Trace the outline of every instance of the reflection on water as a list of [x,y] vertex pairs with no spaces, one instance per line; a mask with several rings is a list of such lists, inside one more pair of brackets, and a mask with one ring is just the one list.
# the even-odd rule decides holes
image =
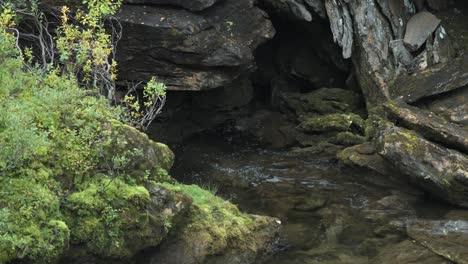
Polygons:
[[331,160],[311,157],[307,159],[297,157],[285,151],[274,151],[236,142],[228,142],[212,136],[204,136],[184,143],[183,147],[175,148],[177,161],[172,172],[173,176],[184,182],[201,184],[207,188],[216,189],[219,195],[238,205],[241,209],[250,213],[274,216],[279,218],[283,221],[282,241],[279,247],[282,251],[268,259],[266,263],[278,264],[313,263],[373,263],[372,259],[388,246],[397,244],[407,239],[405,231],[405,220],[416,218],[441,218],[448,210],[448,206],[431,201],[426,201],[423,194],[409,186],[402,180],[386,178],[372,173],[340,168],[337,163]]

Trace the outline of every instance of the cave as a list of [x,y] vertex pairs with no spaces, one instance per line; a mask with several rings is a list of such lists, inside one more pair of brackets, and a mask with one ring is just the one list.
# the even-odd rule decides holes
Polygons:
[[[0,42],[7,45],[0,47],[0,144],[0,234],[0,263],[260,264],[337,263],[466,263],[468,232],[468,3],[464,0],[165,0],[80,1],[69,9],[60,1],[42,1],[36,6],[27,1],[4,0],[10,5],[0,5]],[[152,103],[144,84],[157,85],[159,105],[165,105],[149,127],[134,122]],[[21,7],[18,28],[8,7]],[[127,94],[140,96],[129,104],[124,101]],[[68,24],[71,36],[61,32]],[[89,70],[95,59],[100,67]],[[53,46],[62,41],[69,46]],[[95,21],[87,13],[99,17]]]
[[[351,60],[342,58],[340,47],[334,42],[329,22],[315,13],[312,23],[279,13],[264,5],[259,4],[258,8],[267,13],[275,32],[274,37],[263,42],[253,52],[254,60],[247,73],[240,76],[225,86],[213,89],[197,91],[169,90],[164,112],[155,120],[148,133],[161,141],[172,144],[180,143],[194,135],[206,133],[215,134],[229,138],[241,138],[271,147],[282,148],[298,145],[295,128],[299,123],[294,109],[285,105],[284,98],[285,94],[305,95],[321,88],[333,88],[329,99],[332,104],[337,104],[344,98],[340,98],[339,91],[345,91],[342,97],[351,96],[354,100],[353,111],[365,117],[366,113],[363,97],[356,79],[353,73]],[[315,109],[322,115],[326,110]],[[319,92],[317,96],[325,96],[325,92]]]

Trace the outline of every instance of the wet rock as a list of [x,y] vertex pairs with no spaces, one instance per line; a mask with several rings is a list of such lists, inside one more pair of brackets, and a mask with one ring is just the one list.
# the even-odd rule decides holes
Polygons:
[[364,131],[364,120],[359,116],[355,114],[330,114],[326,115],[311,117],[304,117],[304,119],[299,126],[300,130],[307,133],[319,132],[336,131]]
[[[324,141],[319,141],[321,142],[318,142],[312,146],[300,148],[297,147],[292,149],[290,152],[291,155],[302,157],[320,156],[329,157],[334,157],[338,151],[342,150],[344,146],[341,146]],[[306,142],[305,145],[307,145],[311,144],[311,142]],[[301,143],[304,144],[304,142]]]
[[406,32],[404,38],[405,43],[411,51],[415,51],[421,47],[425,43],[427,39],[437,28],[442,21],[432,14],[426,11],[424,11],[415,15],[409,20],[406,28]]
[[260,110],[255,112],[252,116],[238,120],[236,121],[235,128],[246,136],[253,136],[255,140],[263,144],[268,145],[274,148],[281,148],[293,145],[296,141],[297,132],[295,129],[295,124],[291,123],[285,116],[279,113],[266,110]]
[[[178,231],[179,236],[168,241],[156,252],[151,256],[150,264],[189,264],[204,263],[221,264],[225,263],[234,264],[246,264],[253,263],[257,260],[261,259],[263,254],[269,254],[277,240],[280,223],[278,219],[252,215],[252,227],[246,227],[253,230],[245,234],[245,237],[223,237],[215,232],[210,232],[209,229],[201,229],[190,226],[184,226]],[[244,243],[249,240],[251,243]]]
[[310,113],[325,114],[338,113],[355,112],[363,107],[362,97],[358,94],[352,91],[336,88],[323,88],[304,94],[296,93],[285,93],[283,96],[284,105],[288,108],[294,110],[297,115],[301,115],[305,113]]
[[219,0],[124,0],[123,3],[126,4],[146,4],[150,5],[155,4],[171,5],[178,6],[194,11],[199,11],[207,8],[211,6],[217,2],[219,2]]
[[384,127],[378,132],[376,140],[379,152],[384,158],[398,170],[406,175],[411,182],[433,195],[452,203],[463,206],[468,206],[468,158],[464,155],[456,151],[445,148],[428,141],[421,136],[411,131],[397,127]]
[[396,218],[400,217],[405,218],[416,217],[416,211],[413,205],[414,197],[409,196],[402,193],[397,193],[383,198],[369,205],[369,209],[365,209],[366,217],[371,219],[378,220]]
[[[358,145],[351,147],[345,149],[338,153],[337,156],[338,160],[344,164],[350,166],[354,166],[366,168],[380,173],[385,172],[391,172],[392,170],[387,162],[381,156],[376,153],[374,148],[365,143],[365,144]],[[367,151],[362,151],[362,149],[367,149]]]
[[452,220],[457,221],[459,220],[468,221],[468,210],[455,209],[457,210],[452,210],[445,215],[444,218],[448,220]]
[[351,146],[363,143],[366,141],[365,137],[364,137],[360,135],[348,131],[344,132],[340,132],[335,135],[333,135],[331,139],[329,141],[332,143],[344,146]]
[[429,110],[443,117],[449,121],[455,123],[465,126],[468,126],[468,86],[439,96],[434,100],[428,103],[425,103],[424,106]]
[[[242,75],[250,72],[254,67],[254,59],[253,52],[256,47],[274,36],[274,30],[265,13],[253,5],[253,0],[227,0],[217,4],[208,9],[195,13],[182,9],[176,9],[165,6],[124,5],[117,15],[122,22],[124,35],[119,45],[119,50],[117,57],[120,66],[119,71],[119,80],[140,81],[148,80],[155,75],[171,89],[180,90],[205,90],[225,86]],[[193,1],[184,1],[188,3]]]
[[393,99],[397,99],[406,102],[414,102],[422,98],[433,95],[439,94],[460,88],[468,85],[468,53],[445,63],[438,64],[426,70],[416,72],[411,75],[401,75],[393,82],[389,89],[390,95]]
[[431,112],[410,106],[404,103],[396,101],[391,101],[384,104],[384,108],[390,118],[398,122],[403,126],[418,132],[428,139],[433,140],[450,148],[457,149],[468,154],[468,130],[458,125],[447,122],[447,121]]
[[371,263],[388,264],[409,264],[414,263],[437,264],[447,264],[452,263],[429,250],[415,242],[408,240],[406,240],[400,243],[388,246],[380,250],[378,256],[377,256],[371,260]]
[[312,196],[308,197],[305,197],[305,199],[298,203],[294,206],[294,209],[300,211],[313,211],[319,209],[325,205],[327,201],[327,200],[321,197],[317,197]]
[[464,221],[439,221],[417,220],[409,221],[407,225],[407,232],[410,237],[435,253],[447,259],[456,263],[464,264],[468,263],[468,250],[466,246],[468,243],[468,222]]

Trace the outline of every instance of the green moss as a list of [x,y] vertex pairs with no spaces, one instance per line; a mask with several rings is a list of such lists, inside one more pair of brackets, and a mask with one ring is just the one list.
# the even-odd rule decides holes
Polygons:
[[[121,109],[110,106],[105,99],[91,96],[71,77],[61,75],[54,71],[47,72],[33,68],[25,70],[14,45],[14,40],[0,34],[0,127],[0,209],[0,263],[19,260],[27,262],[42,263],[54,262],[66,254],[82,255],[96,255],[100,257],[128,258],[144,248],[158,245],[167,233],[163,226],[163,221],[172,217],[173,213],[164,214],[153,210],[149,191],[144,187],[151,182],[170,179],[167,170],[172,166],[173,154],[167,146],[152,141],[144,134],[120,122]],[[67,251],[73,245],[73,252]]]
[[318,116],[305,118],[305,119],[299,126],[300,129],[306,132],[315,132],[338,131],[350,131],[355,130],[359,131],[364,129],[364,122],[361,117],[355,114],[327,114],[329,115]]
[[233,204],[214,195],[209,191],[201,188],[195,185],[188,185],[163,183],[161,186],[184,194],[192,198],[193,202],[188,221],[179,232],[181,237],[188,241],[202,241],[207,251],[204,255],[211,255],[219,253],[229,245],[234,245],[245,248],[251,248],[255,246],[248,243],[254,243],[254,240],[248,238],[253,234],[256,225],[251,217],[243,213]]

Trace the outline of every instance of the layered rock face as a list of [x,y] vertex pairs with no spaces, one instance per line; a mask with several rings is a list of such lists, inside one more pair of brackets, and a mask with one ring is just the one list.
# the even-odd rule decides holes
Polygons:
[[[276,147],[299,146],[295,151],[305,155],[334,154],[345,147],[365,143],[342,152],[339,156],[346,164],[356,164],[378,170],[383,173],[396,171],[432,194],[455,204],[466,205],[467,198],[456,195],[465,191],[466,164],[468,59],[466,53],[466,37],[468,29],[460,25],[466,20],[467,6],[461,1],[439,1],[383,0],[361,1],[329,0],[262,0],[257,3],[269,13],[278,32],[277,37],[266,45],[259,46],[274,36],[275,30],[267,15],[250,0],[202,1],[128,0],[119,14],[124,30],[118,56],[121,67],[120,76],[122,81],[145,81],[154,75],[167,84],[170,90],[199,91],[172,96],[173,106],[167,108],[166,117],[179,125],[169,129],[156,125],[158,132],[183,138],[207,128],[213,128],[230,119],[236,130],[253,134],[256,139]],[[258,111],[247,118],[239,119],[235,111],[249,112],[245,106],[261,92],[269,108]],[[363,109],[363,98],[367,106],[367,114]],[[257,64],[260,70],[251,75]],[[331,44],[333,40],[338,45],[338,50]],[[407,134],[408,129],[416,132]]]
[[[149,1],[140,0],[134,1],[128,0],[117,16],[122,22],[124,34],[120,44],[117,58],[120,64],[119,78],[123,81],[146,81],[155,75],[172,90],[192,90],[197,91],[222,87],[238,79],[246,78],[246,74],[253,70],[255,66],[253,52],[257,46],[274,36],[275,31],[265,13],[253,5],[253,0],[203,1],[195,1],[187,0],[171,1],[163,0]],[[145,5],[130,5],[136,3]],[[199,12],[192,12],[188,10],[195,10]]]

